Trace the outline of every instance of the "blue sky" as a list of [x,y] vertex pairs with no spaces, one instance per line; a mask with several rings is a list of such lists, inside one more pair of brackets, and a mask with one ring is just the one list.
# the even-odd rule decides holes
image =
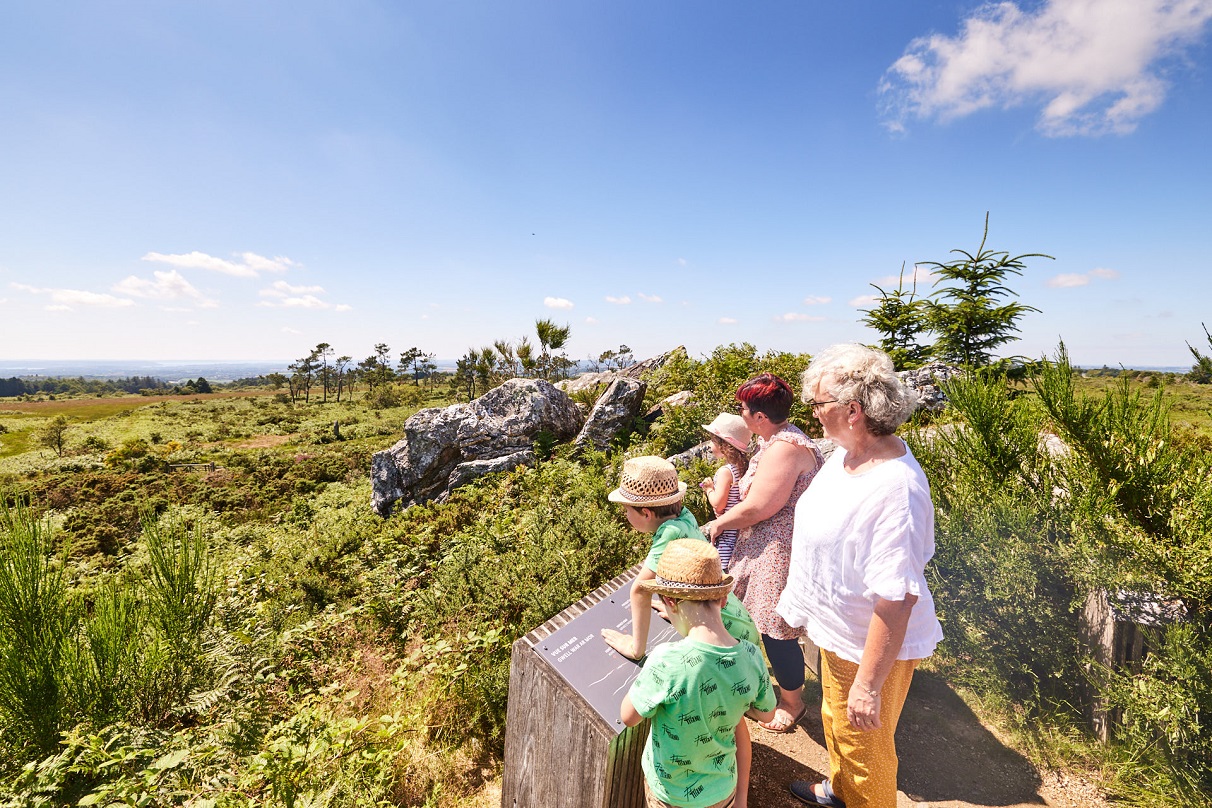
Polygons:
[[680,344],[699,355],[722,343],[748,341],[763,349],[814,352],[834,342],[878,338],[859,322],[873,283],[892,285],[901,267],[977,249],[988,210],[990,249],[1045,254],[1009,285],[1037,312],[1022,318],[1022,339],[1006,353],[1049,354],[1062,337],[1080,364],[1190,365],[1186,342],[1201,346],[1212,285],[1212,0],[1058,0],[996,4],[886,0],[763,2],[307,2],[41,3],[12,1],[0,10],[0,359],[253,359],[298,357],[322,340],[359,360],[381,341],[398,351],[416,345],[446,359],[497,339],[518,339],[542,316],[571,325],[570,356],[583,359],[624,342],[644,357]]

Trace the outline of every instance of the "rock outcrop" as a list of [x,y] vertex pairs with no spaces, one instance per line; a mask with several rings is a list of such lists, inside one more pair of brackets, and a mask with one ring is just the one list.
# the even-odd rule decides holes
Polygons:
[[942,410],[947,405],[947,399],[939,385],[963,373],[962,369],[939,362],[933,362],[917,369],[898,372],[903,383],[919,395],[919,408],[934,412]]
[[599,398],[590,412],[575,442],[574,453],[579,454],[587,450],[606,451],[616,437],[630,430],[641,409],[647,386],[645,382],[619,375]]
[[397,500],[406,506],[445,498],[453,488],[491,472],[534,463],[532,445],[540,432],[550,432],[557,441],[567,441],[579,433],[583,417],[568,395],[542,379],[512,379],[469,403],[421,410],[404,422],[404,437],[391,448],[375,453],[372,459],[372,504],[377,513],[386,517]]

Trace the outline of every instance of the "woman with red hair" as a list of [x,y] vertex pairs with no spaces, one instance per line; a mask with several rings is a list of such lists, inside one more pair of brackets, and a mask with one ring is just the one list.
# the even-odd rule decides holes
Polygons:
[[741,502],[702,528],[707,537],[731,529],[739,529],[730,569],[736,580],[735,591],[757,624],[780,691],[774,719],[758,724],[772,733],[792,731],[806,710],[802,697],[805,664],[798,640],[805,634],[803,628],[791,626],[774,610],[786,584],[789,569],[795,505],[821,465],[822,457],[814,442],[787,420],[795,397],[787,382],[772,374],[762,374],[742,384],[736,394],[742,419],[758,438],[758,449],[740,483]]

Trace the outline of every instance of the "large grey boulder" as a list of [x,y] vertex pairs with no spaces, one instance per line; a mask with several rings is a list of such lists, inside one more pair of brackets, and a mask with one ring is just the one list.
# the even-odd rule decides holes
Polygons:
[[643,381],[625,377],[617,377],[599,398],[590,412],[575,442],[574,455],[588,450],[607,451],[616,437],[630,430],[641,409],[647,385]]
[[963,373],[962,369],[939,362],[932,362],[918,369],[902,371],[897,374],[905,385],[916,392],[919,398],[919,408],[934,412],[944,409],[948,400],[939,385]]
[[469,403],[421,410],[404,422],[404,437],[391,448],[375,453],[372,459],[372,504],[377,513],[386,517],[397,500],[407,506],[445,498],[453,488],[490,472],[535,462],[531,447],[540,431],[552,432],[558,442],[570,440],[581,429],[583,417],[568,395],[541,379],[512,379]]

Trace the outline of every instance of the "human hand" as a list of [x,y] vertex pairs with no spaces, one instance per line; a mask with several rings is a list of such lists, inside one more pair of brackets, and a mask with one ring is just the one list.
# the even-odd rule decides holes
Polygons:
[[663,601],[661,600],[659,596],[654,595],[652,601],[652,607],[659,617],[669,622],[668,614]]
[[848,697],[847,710],[847,717],[851,725],[860,731],[869,731],[877,729],[882,725],[879,718],[880,698],[879,691],[867,689],[855,682],[850,689]]
[[624,634],[612,629],[601,629],[601,635],[605,642],[618,653],[627,658],[633,660],[638,660],[643,654],[636,654],[634,638],[629,634]]
[[713,535],[715,530],[716,520],[711,520],[700,526],[700,530],[704,537],[706,538],[714,544]]
[[700,488],[705,491],[715,491],[715,484],[713,478],[704,478],[699,484]]

